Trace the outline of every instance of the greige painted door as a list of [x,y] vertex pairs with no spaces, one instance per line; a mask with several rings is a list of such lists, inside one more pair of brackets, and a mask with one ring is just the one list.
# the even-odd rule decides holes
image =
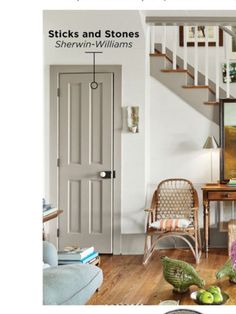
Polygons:
[[113,190],[113,178],[105,179],[100,176],[100,172],[113,170],[113,73],[96,73],[96,80],[99,86],[95,89],[91,89],[90,84],[92,80],[92,73],[61,73],[59,76],[59,89],[60,93],[59,102],[59,159],[60,163],[59,168],[59,208],[63,209],[64,213],[59,217],[59,249],[61,250],[66,246],[76,245],[82,247],[94,246],[100,253],[112,253],[112,234]]

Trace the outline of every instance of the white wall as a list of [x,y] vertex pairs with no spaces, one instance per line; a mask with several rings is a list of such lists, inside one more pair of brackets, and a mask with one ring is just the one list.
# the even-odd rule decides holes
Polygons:
[[[44,53],[45,75],[45,114],[46,118],[45,123],[46,131],[45,136],[46,140],[45,167],[46,176],[45,185],[45,194],[49,199],[48,190],[48,154],[49,150],[48,135],[48,131],[49,123],[47,118],[49,110],[49,66],[53,64],[92,64],[92,59],[91,55],[85,53],[89,48],[71,49],[54,47],[56,39],[49,39],[47,34],[50,29],[56,29],[80,31],[93,31],[111,29],[118,31],[140,31],[140,38],[127,41],[134,41],[134,48],[130,49],[103,49],[103,54],[96,57],[96,63],[101,64],[122,65],[122,107],[136,105],[140,105],[140,133],[136,134],[127,133],[125,129],[122,132],[122,221],[122,233],[132,233],[143,231],[143,227],[145,200],[146,174],[145,167],[146,162],[145,155],[145,102],[146,98],[145,83],[146,74],[145,59],[145,41],[142,22],[138,11],[44,11]],[[72,39],[69,41],[75,41],[78,39]]]
[[[150,179],[148,188],[149,202],[151,193],[157,183],[164,179],[171,178],[185,178],[191,180],[198,192],[200,203],[200,223],[202,227],[202,197],[201,186],[205,183],[211,181],[211,162],[210,151],[202,149],[206,140],[209,135],[214,135],[217,140],[219,139],[219,126],[206,118],[155,79],[151,78],[150,127]],[[219,179],[219,150],[213,153],[213,179]],[[214,211],[211,211],[212,218],[210,222],[214,225],[216,222]]]
[[151,78],[151,90],[150,131],[151,149],[150,153],[151,157],[150,163],[151,171],[150,182],[157,182],[168,177],[184,177],[198,183],[206,182],[210,180],[209,151],[202,149],[204,143],[209,135],[214,135],[218,141],[219,135],[219,126],[202,115],[155,79]]

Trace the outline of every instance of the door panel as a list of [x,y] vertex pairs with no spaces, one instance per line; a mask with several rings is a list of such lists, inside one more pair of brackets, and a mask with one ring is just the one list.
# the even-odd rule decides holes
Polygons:
[[69,180],[68,183],[68,231],[71,233],[80,233],[81,231],[81,182],[80,180],[74,181],[76,180]]
[[99,84],[97,90],[94,90],[91,96],[91,108],[90,113],[91,125],[91,129],[90,156],[90,163],[93,164],[102,164],[103,160],[103,140],[102,136],[103,126],[103,112],[102,101],[103,103],[102,94],[102,84]]
[[69,141],[68,144],[69,164],[81,164],[81,139],[82,135],[81,128],[81,122],[82,118],[81,111],[81,88],[82,88],[81,84],[82,83],[78,84],[69,85],[68,106],[68,133],[69,131],[68,137]]
[[100,172],[106,170],[113,170],[113,73],[102,73],[96,74],[96,80],[98,83],[98,89],[91,89],[90,85],[92,78],[92,73],[61,73],[59,77],[59,86],[60,90],[59,105],[59,156],[60,160],[59,175],[59,206],[64,212],[59,221],[60,236],[59,239],[59,249],[61,250],[66,246],[74,245],[84,247],[93,245],[101,253],[112,253],[112,233],[113,179],[102,179],[99,175]]

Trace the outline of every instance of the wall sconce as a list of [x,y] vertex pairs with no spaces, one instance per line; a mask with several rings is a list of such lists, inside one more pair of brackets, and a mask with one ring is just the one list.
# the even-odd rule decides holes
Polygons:
[[136,133],[140,132],[139,131],[139,106],[130,106],[128,107],[127,108],[127,120],[128,128],[129,132]]

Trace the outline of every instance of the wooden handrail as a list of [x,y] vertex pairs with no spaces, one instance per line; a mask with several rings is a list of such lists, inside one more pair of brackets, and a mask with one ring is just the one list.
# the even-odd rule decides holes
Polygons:
[[59,216],[63,211],[62,210],[58,210],[54,212],[47,215],[43,217],[43,223],[44,223]]

